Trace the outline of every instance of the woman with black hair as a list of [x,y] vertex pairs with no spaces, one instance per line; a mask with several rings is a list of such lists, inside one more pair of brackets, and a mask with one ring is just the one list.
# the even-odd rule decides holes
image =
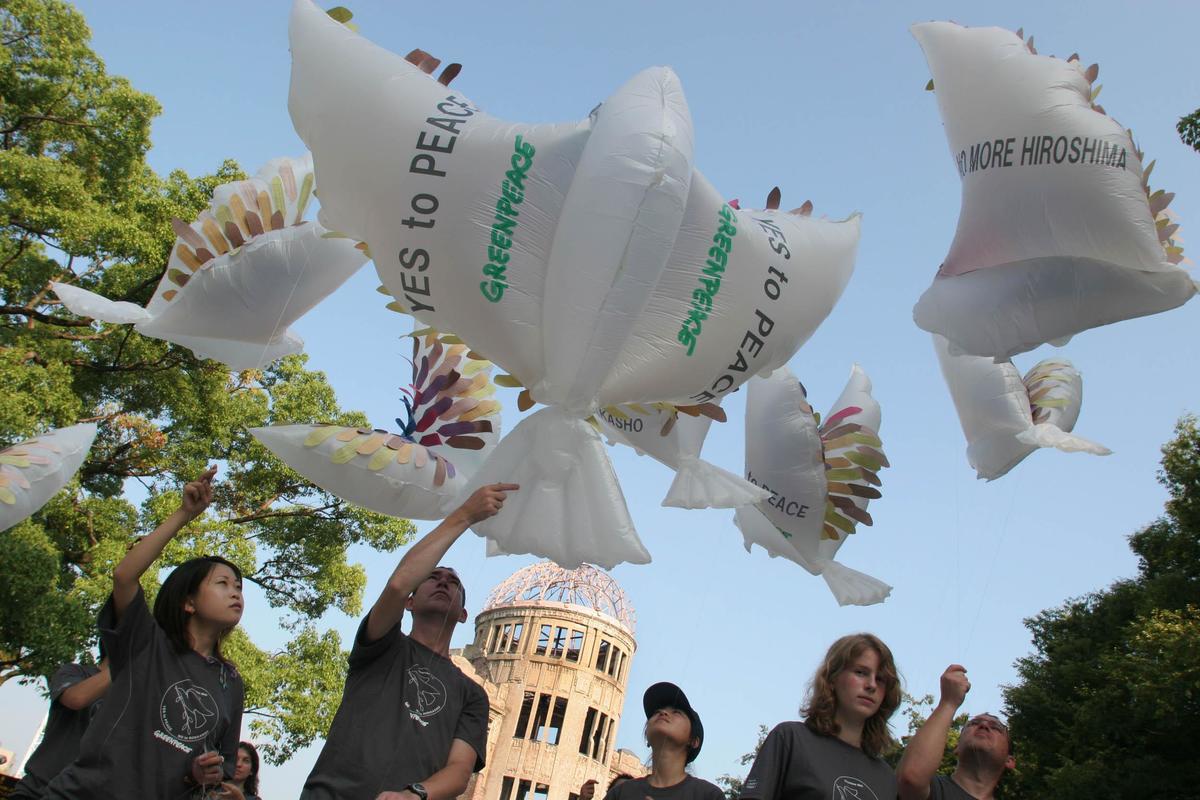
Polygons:
[[681,689],[673,683],[659,682],[648,688],[643,696],[643,707],[647,718],[644,734],[651,751],[651,773],[641,778],[634,778],[618,783],[615,779],[604,800],[724,800],[725,796],[719,787],[687,773],[687,767],[699,755],[704,739],[704,729],[700,718]]
[[262,800],[258,795],[259,789],[259,758],[256,748],[252,743],[244,741],[239,744],[235,770],[231,783],[241,791],[245,800]]
[[242,680],[235,667],[222,656],[221,643],[241,620],[243,609],[241,573],[235,565],[214,555],[190,559],[176,567],[163,583],[150,613],[139,581],[182,528],[204,512],[211,501],[215,466],[184,487],[180,508],[130,549],[114,570],[112,594],[98,616],[98,627],[110,661],[111,685],[107,696],[81,741],[79,758],[51,782],[44,797],[83,800],[106,798],[182,798],[205,793],[233,776],[239,742],[244,693]]

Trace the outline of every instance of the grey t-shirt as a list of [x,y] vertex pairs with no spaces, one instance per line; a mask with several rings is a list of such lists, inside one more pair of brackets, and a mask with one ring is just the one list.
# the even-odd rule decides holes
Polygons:
[[226,779],[232,779],[240,736],[244,694],[242,678],[233,667],[217,659],[204,657],[192,650],[179,653],[155,621],[140,590],[117,621],[111,597],[101,611],[97,622],[110,662],[112,682],[104,700],[83,737],[78,759],[49,784],[45,797],[78,800],[121,798],[154,798],[158,800],[189,797],[193,789],[184,781],[196,756],[213,749],[223,754]]
[[725,795],[716,785],[690,775],[681,782],[669,787],[659,788],[653,787],[646,778],[638,778],[624,781],[607,793],[604,800],[644,800],[648,798],[655,800],[724,800]]
[[765,741],[743,785],[741,800],[893,800],[898,793],[897,781],[891,768],[881,759],[872,757],[835,737],[818,735],[801,722],[785,722],[773,729]]
[[50,679],[49,684],[51,703],[42,741],[25,764],[25,776],[10,796],[22,800],[42,797],[48,783],[75,760],[79,752],[80,740],[101,700],[96,701],[86,708],[75,711],[61,703],[61,697],[67,689],[99,673],[98,666],[71,663],[61,666]]
[[974,795],[970,794],[952,780],[950,776],[940,775],[935,775],[930,784],[930,800],[977,800]]
[[366,642],[366,617],[359,627],[349,659],[349,669],[342,699],[325,744],[301,794],[302,800],[372,800],[380,791],[398,791],[411,784],[423,781],[446,766],[453,740],[459,738],[475,749],[475,771],[483,768],[486,749],[488,702],[485,691],[447,660],[402,633],[398,624],[377,641]]

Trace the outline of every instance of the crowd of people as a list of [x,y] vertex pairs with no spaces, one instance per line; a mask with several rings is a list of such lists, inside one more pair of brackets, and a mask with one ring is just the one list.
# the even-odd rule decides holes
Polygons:
[[[253,745],[240,739],[244,692],[239,670],[222,654],[222,643],[240,622],[244,611],[241,573],[235,564],[216,556],[196,557],[177,566],[164,581],[150,609],[140,582],[174,537],[209,506],[216,467],[184,486],[180,508],[132,547],[114,570],[112,593],[98,615],[99,664],[63,666],[50,681],[51,708],[42,742],[30,758],[13,798],[89,800],[105,798],[258,798],[259,755]],[[467,620],[465,589],[454,570],[440,564],[447,550],[470,526],[499,513],[514,483],[483,486],[405,553],[359,627],[352,646],[342,700],[322,750],[302,790],[301,800],[449,800],[462,794],[485,762],[488,719],[487,694],[450,662],[449,645],[456,626]],[[952,664],[941,677],[941,701],[909,743],[895,771],[881,757],[891,742],[888,723],[902,696],[891,650],[878,637],[864,633],[842,637],[831,646],[812,680],[800,721],[781,722],[767,736],[741,789],[742,800],[990,798],[1013,761],[1009,733],[1001,719],[986,713],[971,717],[959,735],[953,775],[937,775],[951,725],[970,688],[964,667]],[[646,690],[644,738],[652,753],[646,777],[618,776],[607,789],[603,800],[722,800],[722,789],[687,772],[705,741],[701,717],[679,686],[661,681]],[[579,789],[580,800],[593,800],[599,787],[591,780]],[[407,635],[400,628],[406,611],[411,619]]]

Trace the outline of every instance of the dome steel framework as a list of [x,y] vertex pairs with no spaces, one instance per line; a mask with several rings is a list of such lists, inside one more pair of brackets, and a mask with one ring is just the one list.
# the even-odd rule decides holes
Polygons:
[[636,614],[631,603],[617,582],[606,572],[587,564],[573,570],[567,570],[552,562],[546,561],[529,566],[517,571],[493,589],[484,606],[484,611],[503,606],[515,606],[527,603],[550,602],[584,607],[605,615],[621,623],[632,635],[635,631]]

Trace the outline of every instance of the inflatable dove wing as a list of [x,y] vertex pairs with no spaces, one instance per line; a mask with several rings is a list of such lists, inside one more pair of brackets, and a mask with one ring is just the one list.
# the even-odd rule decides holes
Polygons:
[[698,171],[692,181],[686,212],[668,262],[602,390],[600,403],[669,401],[680,406],[718,401],[755,375],[767,375],[787,362],[820,326],[840,298],[853,272],[862,219],[858,213],[841,222],[811,216],[811,203],[789,212],[772,209],[741,209],[727,202]]
[[331,425],[291,425],[251,428],[251,433],[291,468],[326,491],[365,508],[396,517],[415,519],[441,519],[456,507],[466,483],[500,437],[500,403],[492,398],[496,387],[490,380],[491,363],[474,353],[454,337],[426,330],[413,333],[412,384],[404,392],[407,417],[400,432]]
[[0,531],[6,530],[35,513],[72,479],[86,458],[98,429],[93,422],[60,429],[55,429],[0,451]]
[[749,383],[746,416],[746,478],[772,492],[768,501],[736,510],[735,521],[743,535],[747,552],[757,543],[773,557],[784,557],[797,563],[814,575],[821,575],[840,605],[868,605],[881,602],[891,593],[891,587],[874,578],[839,564],[834,558],[849,534],[854,533],[858,524],[872,525],[873,521],[866,509],[869,501],[880,497],[878,471],[889,465],[878,437],[881,409],[872,396],[870,379],[855,365],[849,381],[824,422],[819,423],[798,380],[785,367]]
[[663,502],[663,506],[693,509],[708,508],[735,508],[765,500],[770,494],[737,476],[698,457],[713,419],[725,422],[725,412],[714,404],[686,407],[656,404],[646,407],[636,403],[600,409],[595,417],[605,435],[611,440],[633,448],[640,454],[645,454],[676,471],[676,476]]
[[998,28],[965,28],[950,22],[916,24],[912,30],[928,60],[951,152],[962,181],[962,203],[956,235],[938,275],[913,309],[917,326],[950,340],[953,352],[1004,359],[1046,343],[1060,344],[1081,331],[1126,319],[1158,313],[1182,305],[1196,293],[1196,283],[1179,265],[1184,254],[1167,206],[1174,195],[1148,187],[1152,164],[1145,166],[1130,133],[1096,105],[1098,66],[1084,68],[1076,56],[1063,60],[1040,55],[1018,35]]
[[1064,451],[1108,455],[1111,451],[1101,445],[1071,434],[1079,415],[1082,401],[1082,376],[1068,360],[1050,359],[1037,363],[1023,379],[1011,361],[995,362],[990,358],[950,354],[948,341],[934,334],[934,347],[968,444],[967,459],[979,479],[993,480],[1004,475],[1038,448],[1051,447]]
[[311,156],[298,159],[282,158],[269,161],[252,179],[225,184],[215,190],[210,207],[191,226],[178,219],[172,221],[177,237],[165,274],[146,308],[127,302],[116,302],[72,285],[53,283],[54,291],[72,313],[113,323],[132,324],[139,333],[185,346],[201,357],[219,360],[236,370],[261,367],[282,356],[302,351],[302,340],[289,329],[290,324],[331,293],[364,264],[368,257],[353,241],[302,219],[314,189]]

